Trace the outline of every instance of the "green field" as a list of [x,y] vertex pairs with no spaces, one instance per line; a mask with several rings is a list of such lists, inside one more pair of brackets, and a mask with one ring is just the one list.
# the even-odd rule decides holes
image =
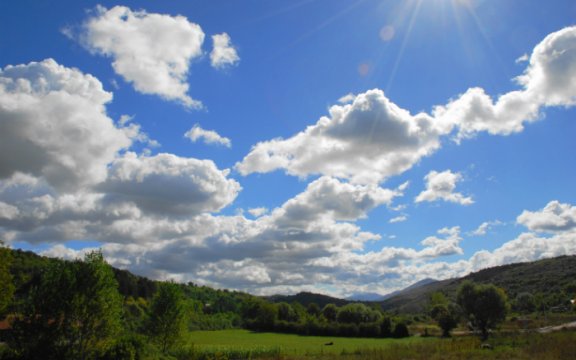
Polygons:
[[[576,331],[569,331],[547,334],[529,333],[493,334],[489,340],[491,349],[483,349],[477,336],[459,336],[447,339],[435,337],[424,338],[416,336],[403,339],[377,339],[303,336],[271,333],[256,333],[244,330],[226,330],[224,331],[198,331],[189,333],[185,346],[186,350],[177,359],[203,360],[260,359],[304,360],[309,359],[336,360],[384,360],[407,359],[421,360],[440,359],[444,360],[469,359],[508,359],[529,360],[533,359],[546,360],[573,359],[576,352]],[[333,341],[333,345],[324,345]]]
[[[403,339],[378,339],[356,338],[304,336],[286,334],[264,333],[258,333],[245,330],[225,330],[221,331],[195,331],[190,333],[187,340],[188,344],[193,344],[196,350],[213,352],[218,351],[226,352],[233,350],[249,351],[254,350],[258,352],[267,351],[277,351],[284,355],[311,355],[334,354],[350,354],[368,350],[380,350],[397,344],[412,345],[433,341],[435,341],[431,338],[412,337]],[[333,343],[333,345],[324,345],[328,343]]]

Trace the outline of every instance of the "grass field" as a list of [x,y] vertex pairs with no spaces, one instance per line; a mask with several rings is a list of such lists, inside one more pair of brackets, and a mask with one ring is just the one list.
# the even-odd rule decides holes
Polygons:
[[[189,333],[186,344],[187,351],[176,358],[197,360],[260,359],[298,359],[347,360],[370,359],[381,360],[404,359],[426,360],[431,359],[537,359],[542,360],[573,359],[576,352],[576,331],[567,331],[550,334],[524,333],[493,335],[489,341],[493,349],[482,349],[480,340],[474,336],[461,336],[445,339],[434,337],[423,338],[416,336],[404,339],[379,339],[312,337],[267,333],[255,333],[244,330],[228,330],[224,331],[198,331]],[[333,342],[330,346],[324,345]]]
[[[231,349],[242,350],[277,351],[282,354],[290,356],[297,355],[312,355],[357,353],[361,350],[378,350],[389,347],[393,344],[415,345],[420,343],[433,341],[432,338],[413,337],[402,339],[376,339],[358,338],[324,337],[269,333],[256,333],[245,330],[225,330],[223,331],[199,331],[191,332],[187,340],[189,344],[193,344],[196,349],[201,350],[226,352]],[[334,345],[324,345],[332,342]]]

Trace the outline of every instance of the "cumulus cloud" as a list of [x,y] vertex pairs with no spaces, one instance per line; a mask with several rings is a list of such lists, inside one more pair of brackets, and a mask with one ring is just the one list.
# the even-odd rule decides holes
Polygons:
[[[73,172],[98,165],[94,176],[86,183],[78,179],[70,182],[77,190],[66,193],[69,188],[45,171],[47,164],[58,163],[59,147],[34,150],[33,154],[48,153],[34,162],[23,153],[23,165],[2,159],[0,187],[0,237],[8,241],[53,242],[55,246],[47,250],[48,254],[70,257],[80,254],[60,244],[64,240],[85,239],[100,241],[105,255],[112,264],[157,278],[170,278],[263,293],[311,289],[340,295],[369,288],[383,293],[406,286],[424,277],[449,278],[489,266],[576,253],[573,206],[553,201],[540,211],[525,211],[516,220],[533,232],[521,235],[492,251],[481,251],[448,263],[442,257],[462,255],[460,227],[443,228],[414,247],[385,247],[366,252],[366,244],[380,240],[380,235],[362,230],[359,221],[380,205],[393,209],[394,199],[401,196],[407,184],[392,190],[376,185],[389,177],[403,172],[439,148],[442,137],[453,134],[462,139],[483,131],[501,135],[520,131],[526,122],[539,119],[541,106],[572,105],[574,91],[571,84],[555,77],[557,68],[572,76],[572,28],[548,36],[535,50],[520,83],[523,88],[494,100],[479,89],[473,89],[432,114],[413,115],[388,100],[380,90],[373,90],[357,95],[348,103],[332,107],[329,114],[295,136],[257,144],[236,168],[244,174],[282,169],[301,177],[317,174],[323,175],[309,184],[304,191],[275,209],[248,219],[240,214],[232,216],[215,213],[232,203],[240,190],[239,184],[211,162],[164,154],[145,156],[125,151],[136,136],[105,117],[105,104],[111,99],[97,81],[63,81],[55,95],[81,99],[96,106],[115,134],[124,140],[106,145],[105,156],[95,151],[84,161],[77,160],[73,145],[66,151],[72,160],[62,161],[62,168]],[[16,119],[28,119],[24,100],[38,98],[52,81],[2,80],[1,114],[2,130],[11,131]],[[472,200],[454,190],[462,175],[448,171],[424,191],[433,190],[428,197],[464,203]],[[29,121],[23,131],[39,131],[60,120],[54,116],[36,126]],[[89,80],[89,76],[70,69],[62,68],[71,78]],[[13,131],[0,145],[5,147],[19,132]],[[510,119],[506,114],[516,106],[520,114]],[[65,134],[69,127],[57,127],[56,134]],[[87,136],[82,145],[91,144],[92,136]],[[11,76],[15,79],[32,79],[28,76]],[[98,142],[110,140],[99,135]],[[548,232],[547,237],[534,232]]]
[[[441,122],[458,128],[457,140],[474,136],[476,133],[485,131],[491,134],[506,135],[522,131],[525,123],[533,122],[542,118],[540,113],[543,107],[550,106],[572,106],[576,104],[576,26],[565,28],[549,35],[535,47],[529,58],[529,64],[524,73],[515,79],[517,83],[521,85],[523,89],[507,93],[501,96],[495,101],[480,88],[471,88],[445,106],[439,106],[435,108],[433,115]],[[522,60],[528,60],[526,56]]]
[[213,44],[213,49],[210,54],[210,58],[211,64],[214,68],[221,69],[230,66],[236,65],[240,60],[236,50],[232,44],[230,37],[226,32],[221,34],[217,34],[212,36]]
[[132,144],[131,136],[138,136],[138,131],[129,132],[116,126],[106,113],[106,104],[112,100],[112,94],[103,90],[102,85],[99,80],[78,70],[64,67],[50,58],[41,62],[34,62],[24,65],[8,66],[0,71],[0,167],[0,179],[7,179],[18,173],[24,173],[44,178],[52,186],[61,191],[72,191],[82,186],[99,182],[105,179],[107,172],[107,164],[111,162],[121,150],[128,148]]
[[304,177],[313,174],[320,174],[347,179],[355,183],[377,183],[391,176],[399,174],[410,168],[423,157],[432,154],[440,145],[438,136],[446,130],[437,126],[431,117],[422,113],[414,115],[392,103],[381,90],[374,89],[356,96],[352,104],[331,106],[329,117],[323,117],[314,125],[288,139],[279,139],[258,143],[242,161],[236,164],[236,169],[243,175],[257,172],[264,173],[284,168],[289,174]]
[[199,124],[195,124],[190,130],[185,133],[185,137],[189,138],[192,142],[196,142],[200,140],[207,144],[214,144],[224,146],[230,148],[231,146],[231,142],[229,138],[223,137],[215,131],[211,130],[206,130],[201,128]]
[[127,81],[133,84],[135,89],[141,93],[158,95],[165,99],[177,101],[190,108],[201,108],[202,104],[188,95],[189,86],[187,80],[191,61],[202,56],[202,46],[205,36],[200,25],[189,22],[186,17],[149,13],[143,10],[134,11],[124,6],[116,6],[110,9],[98,6],[94,15],[84,23],[82,38],[82,42],[90,51],[112,58],[114,71]]
[[525,226],[532,231],[552,233],[558,233],[574,231],[576,230],[576,207],[569,204],[561,203],[558,201],[550,201],[542,210],[533,212],[525,210],[522,214],[517,217],[517,222]]
[[284,169],[288,174],[303,177],[313,174],[319,174],[342,178],[358,183],[377,183],[408,170],[424,157],[430,155],[441,146],[440,139],[453,133],[456,141],[472,137],[481,132],[497,135],[507,135],[522,131],[526,123],[534,122],[542,118],[542,108],[548,106],[574,106],[576,100],[576,27],[569,27],[549,35],[533,49],[526,72],[515,79],[522,89],[506,93],[494,99],[481,88],[472,88],[443,105],[435,106],[431,115],[423,113],[413,115],[390,101],[381,90],[376,89],[354,96],[347,95],[339,101],[345,104],[332,106],[328,116],[322,118],[299,133],[286,139],[276,139],[256,144],[240,163],[235,164],[240,174],[263,173]]
[[466,197],[460,193],[454,191],[456,187],[456,184],[462,180],[462,175],[459,173],[453,173],[450,169],[442,172],[432,171],[425,176],[426,185],[426,189],[423,191],[416,197],[415,202],[432,202],[440,200],[456,203],[462,205],[469,205],[475,202],[471,197]]
[[[150,223],[161,241],[126,245],[105,243],[102,248],[107,259],[116,266],[125,267],[156,278],[173,279],[229,288],[241,289],[261,294],[271,294],[281,292],[295,292],[307,289],[313,284],[314,289],[340,296],[365,289],[385,293],[408,285],[425,277],[442,279],[459,276],[487,267],[522,261],[576,253],[576,240],[568,233],[557,233],[547,238],[528,233],[523,234],[492,251],[479,251],[466,258],[452,262],[441,261],[445,256],[462,255],[460,228],[456,226],[438,230],[437,234],[421,241],[422,249],[403,247],[383,247],[377,251],[361,252],[362,244],[374,238],[373,234],[363,234],[358,227],[347,222],[338,222],[324,215],[313,218],[308,223],[287,221],[285,217],[290,217],[290,211],[281,211],[295,205],[289,201],[270,213],[255,220],[249,220],[241,216],[220,216],[204,215],[194,217],[195,224],[185,224],[192,220],[182,220],[170,234],[156,222]],[[297,202],[304,204],[322,190],[315,186],[302,192]],[[81,253],[56,245],[49,253],[67,257],[75,257]],[[341,187],[354,194],[358,189]],[[332,210],[326,213],[336,215]],[[143,231],[151,233],[151,228]]]
[[529,66],[523,75],[517,78],[517,81],[525,87],[527,93],[533,94],[536,99],[540,104],[548,106],[572,106],[576,104],[576,26],[571,26],[550,34],[541,42],[535,47],[530,57]]
[[216,212],[228,205],[234,200],[241,188],[238,182],[227,178],[228,170],[220,171],[212,161],[180,157],[170,154],[160,154],[150,157],[145,157],[138,156],[134,153],[129,153],[111,164],[107,180],[99,186],[99,190],[105,192],[109,201],[127,202],[135,204],[144,211],[158,214],[171,215],[184,215],[197,214],[205,212]]

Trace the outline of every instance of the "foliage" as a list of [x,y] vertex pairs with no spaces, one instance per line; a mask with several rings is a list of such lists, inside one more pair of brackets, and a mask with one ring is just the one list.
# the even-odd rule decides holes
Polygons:
[[339,309],[337,315],[337,321],[341,323],[351,323],[355,324],[379,322],[381,319],[381,314],[377,311],[363,304],[359,303],[355,303],[346,305]]
[[277,306],[278,320],[283,321],[292,322],[296,322],[298,321],[300,317],[299,315],[290,304],[283,302],[280,303],[275,306]]
[[497,326],[501,322],[505,320],[509,306],[507,301],[507,297],[503,290],[493,285],[478,285],[471,282],[464,282],[459,289],[457,298],[458,302],[469,321],[472,326],[481,333],[482,339],[487,339],[490,330]]
[[401,322],[400,322],[398,323],[397,323],[394,329],[392,336],[395,338],[401,338],[408,337],[410,336],[408,328],[405,323]]
[[439,292],[436,292],[431,295],[429,310],[430,315],[439,325],[443,332],[442,337],[450,337],[450,333],[458,324],[460,316],[460,309],[443,294]]
[[150,307],[150,316],[147,328],[148,332],[153,340],[159,345],[162,352],[165,353],[180,341],[186,329],[187,319],[187,311],[185,307],[184,294],[178,285],[173,283],[162,283],[153,298]]
[[336,321],[338,310],[337,306],[336,305],[331,303],[332,304],[327,304],[322,310],[322,314],[325,319],[331,322],[332,322]]
[[277,318],[277,308],[272,304],[264,300],[258,298],[254,298],[248,300],[244,305],[243,315],[245,320],[245,324],[248,328],[259,331],[271,331],[274,329],[274,325]]
[[86,255],[84,261],[64,262],[54,262],[49,265],[38,282],[31,290],[20,311],[20,317],[13,322],[12,346],[23,358],[32,359],[40,358],[47,359],[90,359],[95,357],[97,352],[108,344],[120,330],[121,299],[117,291],[117,285],[111,269],[105,262],[100,252],[93,252]]
[[519,312],[525,314],[532,313],[536,308],[536,299],[532,294],[527,292],[519,293],[515,299],[514,304],[514,309]]
[[9,249],[4,248],[0,241],[0,317],[1,319],[3,314],[10,304],[11,304],[14,292],[14,286],[12,276],[10,272],[10,268],[12,261],[12,255]]

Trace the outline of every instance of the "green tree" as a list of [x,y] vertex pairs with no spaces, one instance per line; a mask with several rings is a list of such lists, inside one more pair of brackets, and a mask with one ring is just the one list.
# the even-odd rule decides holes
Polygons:
[[173,283],[162,283],[153,298],[150,307],[150,316],[147,328],[152,340],[159,345],[162,352],[166,353],[175,345],[180,341],[184,333],[187,320],[187,313],[184,296],[182,291],[178,285]]
[[86,254],[84,261],[66,262],[62,261],[50,263],[31,290],[20,312],[21,316],[14,324],[12,345],[23,358],[30,359],[94,359],[97,353],[109,346],[121,329],[121,319],[122,303],[112,269],[104,260],[100,251]]
[[430,315],[439,325],[443,332],[442,337],[450,337],[450,333],[458,324],[460,315],[460,311],[457,306],[453,303],[443,294],[439,292],[436,292],[431,295],[429,310]]
[[473,328],[479,331],[483,340],[487,339],[489,334],[489,330],[494,328],[501,322],[505,320],[509,307],[507,297],[504,291],[491,284],[487,285],[477,285],[469,281],[465,281],[459,288],[457,298],[458,302]]
[[322,314],[327,321],[332,322],[336,321],[338,311],[338,307],[334,304],[327,304],[322,310]]
[[338,312],[337,317],[338,322],[343,323],[352,323],[357,324],[364,323],[379,322],[383,316],[379,312],[366,306],[366,305],[358,303],[352,303],[344,306],[340,308]]
[[12,258],[11,251],[3,246],[3,244],[0,240],[0,318],[11,303],[14,292],[14,286],[12,276],[10,272],[10,267],[12,262]]
[[410,336],[408,328],[406,324],[402,322],[398,322],[400,323],[397,323],[394,329],[392,336],[395,338],[403,338],[408,337]]
[[514,302],[515,306],[515,309],[520,312],[526,314],[534,312],[536,308],[536,303],[535,298],[532,294],[527,292],[524,292],[517,295]]
[[291,305],[285,302],[282,302],[278,304],[277,303],[278,320],[282,321],[295,322],[299,320],[299,316],[298,315]]
[[317,317],[321,314],[321,310],[319,306],[315,303],[309,303],[307,307],[307,313],[312,316]]

